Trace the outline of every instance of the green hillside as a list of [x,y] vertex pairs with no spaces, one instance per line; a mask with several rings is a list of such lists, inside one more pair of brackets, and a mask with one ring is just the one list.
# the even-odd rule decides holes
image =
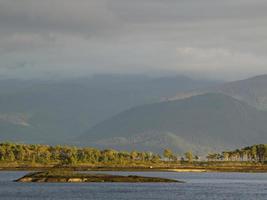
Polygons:
[[241,146],[261,142],[267,139],[267,113],[258,110],[250,106],[245,103],[228,96],[220,94],[205,94],[186,99],[152,104],[136,107],[121,113],[95,126],[77,140],[82,144],[88,144],[103,147],[109,147],[123,149],[134,149],[151,150],[160,152],[164,148],[168,147],[180,152],[190,150],[197,152],[207,152],[213,150],[219,150]]

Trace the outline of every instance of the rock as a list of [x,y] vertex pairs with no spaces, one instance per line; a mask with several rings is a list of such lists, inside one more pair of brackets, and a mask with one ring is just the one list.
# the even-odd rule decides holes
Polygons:
[[14,181],[19,182],[51,182],[68,183],[72,183],[93,182],[130,182],[134,183],[135,182],[139,183],[146,182],[182,182],[172,179],[170,179],[154,177],[132,176],[134,175],[124,176],[115,175],[103,174],[94,174],[80,173],[69,171],[63,171],[57,170],[55,171],[50,171],[40,172],[30,173],[17,180]]

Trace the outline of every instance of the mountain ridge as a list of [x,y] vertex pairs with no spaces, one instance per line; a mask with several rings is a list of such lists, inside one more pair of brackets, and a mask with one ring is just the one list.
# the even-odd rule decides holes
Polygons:
[[[177,140],[177,145],[174,144],[168,145],[179,152],[188,150],[203,151],[227,148],[232,148],[246,144],[257,143],[263,139],[267,139],[267,113],[250,106],[246,103],[222,94],[209,93],[209,94],[194,96],[186,99],[163,102],[140,106],[125,111],[95,126],[77,140],[82,141],[92,141],[90,145],[103,146],[107,147],[133,149],[132,147],[143,149],[147,146],[156,151],[161,151],[164,147],[168,147],[167,141],[162,144],[155,144],[161,139],[166,140],[173,144],[173,140]],[[135,144],[130,141],[142,136],[145,138],[150,137],[151,143],[156,143],[153,145],[148,144],[142,145],[142,138]],[[125,145],[119,145],[118,138],[123,141]],[[184,143],[187,148],[181,147],[181,143]],[[158,138],[155,141],[153,134]],[[113,140],[117,142],[108,142]],[[191,150],[187,147],[191,146]],[[137,143],[141,144],[138,147]]]
[[[0,80],[0,120],[2,124],[0,127],[0,140],[4,140],[54,144],[61,143],[66,143],[74,137],[82,133],[97,123],[125,110],[131,107],[147,103],[151,103],[161,101],[163,97],[169,97],[178,92],[211,84],[209,81],[198,81],[182,76],[177,76],[162,78],[153,78],[145,76],[125,75],[97,75],[90,78],[84,78],[61,80]],[[23,124],[28,126],[22,126],[18,124]]]
[[173,97],[168,99],[169,100],[176,100],[207,93],[221,93],[235,98],[248,103],[248,104],[258,108],[258,109],[267,110],[267,74],[263,74],[246,79],[229,82],[223,83],[216,86],[209,87],[202,89],[193,90],[185,92],[178,93],[177,95]]

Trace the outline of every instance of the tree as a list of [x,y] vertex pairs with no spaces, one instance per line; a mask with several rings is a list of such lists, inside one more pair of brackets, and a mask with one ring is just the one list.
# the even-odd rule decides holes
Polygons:
[[5,149],[2,145],[0,148],[0,159],[1,161],[5,161],[6,157],[5,159],[6,151]]
[[257,148],[255,144],[253,147],[252,145],[251,151],[251,155],[253,160],[256,161],[257,159]]
[[137,160],[138,158],[138,152],[134,151],[132,151],[131,154],[131,159],[133,160]]
[[114,150],[112,149],[108,149],[103,151],[102,152],[101,156],[103,161],[105,162],[112,161],[116,160],[117,154],[118,153]]
[[265,152],[265,145],[261,144],[257,146],[257,155],[259,162],[264,162]]
[[228,152],[224,152],[222,153],[223,159],[224,161],[228,161],[229,159],[229,153]]
[[16,160],[20,161],[24,161],[25,153],[24,149],[22,145],[17,145],[15,149],[14,155],[15,155]]
[[169,160],[170,161],[173,157],[173,152],[169,149],[165,149],[163,153],[163,156]]
[[159,162],[161,158],[160,155],[156,154],[153,154],[151,161],[155,163],[158,163]]
[[214,161],[219,159],[220,158],[220,154],[214,153],[210,154],[209,154],[205,157],[209,160],[207,161]]
[[186,152],[185,154],[185,158],[188,160],[186,161],[192,162],[193,160],[193,153],[189,151],[190,152]]
[[265,143],[264,147],[265,151],[264,149],[264,159],[263,157],[264,163],[267,159],[267,145]]
[[15,161],[15,157],[13,151],[8,151],[7,150],[6,155],[7,160],[12,162]]

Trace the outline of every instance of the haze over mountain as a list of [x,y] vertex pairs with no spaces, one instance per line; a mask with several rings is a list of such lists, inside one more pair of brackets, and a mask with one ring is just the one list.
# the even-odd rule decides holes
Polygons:
[[214,87],[210,87],[208,88],[195,90],[187,92],[183,92],[178,94],[174,97],[169,100],[181,99],[183,98],[201,94],[210,93],[212,92],[225,94],[246,102],[250,105],[257,107],[259,109],[267,110],[267,75],[260,75],[254,77],[243,80],[228,82]]
[[164,98],[173,96],[175,93],[206,86],[216,83],[211,81],[197,81],[183,76],[179,76],[156,78],[140,75],[97,75],[90,78],[81,78],[62,80],[33,80],[25,81],[14,79],[0,81],[0,140],[10,140],[24,142],[51,143],[63,143],[72,138],[78,136],[97,123],[118,113],[124,110],[134,106],[161,101]]
[[161,150],[167,146],[178,152],[189,150],[204,152],[211,150],[219,151],[223,148],[234,148],[255,143],[266,143],[267,75],[246,79],[255,75],[267,73],[267,1],[259,0],[204,0],[200,1],[188,0],[73,0],[0,0],[0,141],[7,140],[30,143],[94,145],[107,148]]
[[260,143],[267,140],[267,112],[261,111],[243,102],[222,94],[206,94],[184,99],[139,106],[123,112],[95,126],[77,139],[80,144],[97,146],[104,148],[127,149],[133,149],[152,150],[160,152],[165,148],[171,148],[175,151],[180,153],[185,151],[192,150],[199,153],[217,150],[223,150],[256,143]]

